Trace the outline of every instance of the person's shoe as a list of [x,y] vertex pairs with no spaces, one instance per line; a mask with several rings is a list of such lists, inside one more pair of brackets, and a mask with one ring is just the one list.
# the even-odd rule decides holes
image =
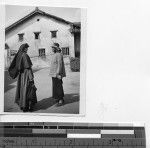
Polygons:
[[23,112],[28,112],[28,109],[24,108],[23,107]]
[[64,100],[62,99],[60,100],[59,101],[57,105],[58,106],[62,106],[64,104]]
[[29,112],[32,112],[33,111],[33,107],[30,107],[29,110]]

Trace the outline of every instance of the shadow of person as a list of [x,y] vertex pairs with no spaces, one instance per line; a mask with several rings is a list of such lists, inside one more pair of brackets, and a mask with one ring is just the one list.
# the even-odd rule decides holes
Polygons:
[[33,111],[42,110],[44,110],[54,105],[55,103],[56,105],[56,100],[51,97],[50,98],[46,98],[41,100],[36,103],[33,109]]
[[72,103],[80,101],[79,100],[79,94],[65,94],[64,99],[64,104],[63,105],[71,104]]
[[[45,109],[49,108],[54,105],[57,104],[57,101],[51,97],[50,98],[46,98],[37,102],[37,104],[35,104],[35,105],[32,112],[40,110],[47,110]],[[79,100],[79,94],[65,94],[64,99],[65,100],[63,105],[61,106],[64,106],[68,104],[75,103],[73,102],[78,102]]]

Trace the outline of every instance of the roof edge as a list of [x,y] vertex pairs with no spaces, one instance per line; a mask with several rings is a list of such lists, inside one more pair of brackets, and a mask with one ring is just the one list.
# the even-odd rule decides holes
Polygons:
[[41,15],[49,17],[51,17],[51,18],[64,23],[71,25],[75,25],[75,24],[69,21],[65,21],[67,20],[61,18],[54,15],[49,14],[41,10],[37,7],[36,6],[35,10],[30,13],[17,21],[5,28],[5,32],[9,32],[10,30],[23,22],[29,18],[35,15]]

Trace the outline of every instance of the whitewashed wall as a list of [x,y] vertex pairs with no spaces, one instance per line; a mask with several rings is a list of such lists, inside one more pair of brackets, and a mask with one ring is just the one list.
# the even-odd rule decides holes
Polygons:
[[[30,47],[29,48],[28,53],[30,57],[37,57],[39,54],[38,49],[41,48],[45,48],[45,51],[46,55],[50,55],[52,53],[51,46],[54,42],[58,42],[60,45],[60,47],[69,47],[70,52],[70,56],[74,57],[74,35],[71,34],[69,30],[70,29],[70,25],[65,24],[42,16],[37,16],[23,24],[17,28],[6,35],[6,42],[9,46],[11,51],[12,50],[18,50],[20,45],[24,42],[26,42],[28,43]],[[18,41],[18,34],[20,33],[24,33],[24,41],[22,42]],[[57,37],[55,38],[51,38],[51,32],[49,31],[53,31],[57,30]],[[37,40],[35,38],[34,32],[41,32],[39,36],[41,37]],[[37,21],[37,19],[40,19],[40,21]]]

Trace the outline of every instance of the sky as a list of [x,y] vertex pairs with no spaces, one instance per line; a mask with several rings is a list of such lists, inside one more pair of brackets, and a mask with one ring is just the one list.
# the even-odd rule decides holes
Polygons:
[[[81,18],[80,14],[81,16],[80,12],[81,13],[79,8],[71,8],[55,7],[48,7],[38,6],[39,9],[50,14],[55,15],[55,16],[60,17],[68,21],[73,22],[80,22],[81,20],[80,21]],[[31,6],[26,6],[10,5],[6,5],[5,10],[5,26],[7,27],[17,21],[23,17],[27,15],[35,9],[35,7]]]

